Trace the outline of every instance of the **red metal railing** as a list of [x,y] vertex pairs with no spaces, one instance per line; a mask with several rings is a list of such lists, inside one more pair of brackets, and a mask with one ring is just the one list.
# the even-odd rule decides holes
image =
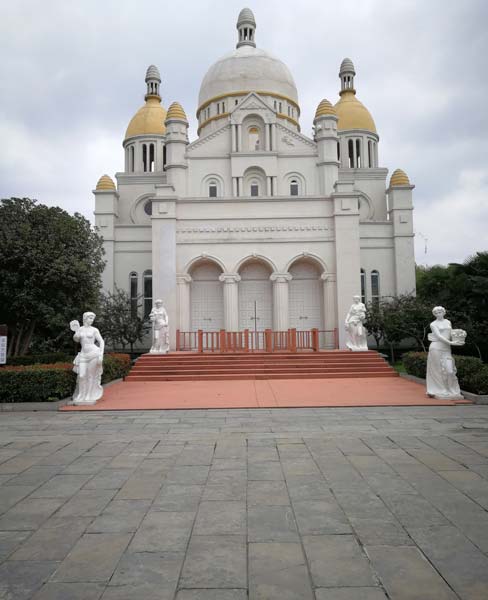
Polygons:
[[317,351],[321,349],[338,349],[338,329],[328,330],[320,330],[316,329],[304,330],[289,329],[285,331],[275,331],[268,329],[261,331],[246,330],[240,331],[227,331],[223,329],[219,331],[203,331],[203,330],[184,332],[177,330],[176,335],[176,351],[214,352],[251,352],[262,351],[269,352],[288,351],[293,353],[299,351]]

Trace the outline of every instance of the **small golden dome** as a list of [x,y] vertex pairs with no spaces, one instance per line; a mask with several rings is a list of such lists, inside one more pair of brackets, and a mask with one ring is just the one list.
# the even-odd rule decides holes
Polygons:
[[110,176],[106,174],[103,174],[98,181],[96,186],[96,190],[107,191],[112,191],[116,190],[116,187],[114,182]]
[[342,90],[340,100],[336,103],[335,108],[338,118],[338,125],[337,127],[339,131],[358,129],[365,130],[376,133],[376,127],[373,119],[367,108],[357,99],[353,90]]
[[166,116],[166,120],[172,119],[176,119],[183,120],[187,123],[187,117],[183,108],[179,102],[173,102],[169,108]]
[[390,180],[390,187],[405,186],[411,186],[409,179],[407,175],[404,171],[400,169],[396,169],[393,173]]
[[142,135],[163,135],[166,130],[164,123],[166,118],[166,111],[162,105],[160,97],[156,95],[147,95],[145,105],[140,108],[131,120],[128,126],[125,136],[126,139],[133,136]]
[[336,111],[332,105],[327,99],[323,99],[319,104],[316,110],[315,117],[315,119],[321,116],[326,115],[335,115],[336,117]]

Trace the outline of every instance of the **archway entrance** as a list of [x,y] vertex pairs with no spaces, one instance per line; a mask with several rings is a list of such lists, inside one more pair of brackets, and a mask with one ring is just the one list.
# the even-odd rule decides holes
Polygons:
[[312,261],[304,259],[296,261],[290,268],[289,271],[292,276],[289,286],[289,326],[298,330],[324,329],[323,308],[324,304],[323,297],[323,283],[320,279],[321,270],[317,264]]
[[272,328],[272,284],[270,280],[271,270],[267,264],[257,260],[252,260],[245,263],[239,271],[241,278],[239,285],[239,328],[242,330],[246,329],[260,331],[270,328]]
[[190,290],[190,300],[191,330],[217,331],[224,327],[224,312],[222,283],[219,280],[222,270],[218,265],[210,261],[202,261],[193,267],[190,273],[192,278]]

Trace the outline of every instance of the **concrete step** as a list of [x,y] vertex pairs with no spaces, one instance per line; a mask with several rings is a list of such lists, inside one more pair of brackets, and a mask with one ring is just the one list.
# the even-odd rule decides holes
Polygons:
[[264,374],[249,373],[206,374],[190,375],[186,374],[180,375],[142,375],[130,374],[126,377],[126,381],[145,381],[149,382],[160,381],[187,381],[200,380],[204,381],[219,380],[256,380],[279,379],[316,379],[339,378],[365,378],[388,377],[395,377],[399,375],[395,371],[369,372],[363,372],[360,371],[351,373],[338,372],[324,373],[300,373],[292,372],[278,373],[272,372]]

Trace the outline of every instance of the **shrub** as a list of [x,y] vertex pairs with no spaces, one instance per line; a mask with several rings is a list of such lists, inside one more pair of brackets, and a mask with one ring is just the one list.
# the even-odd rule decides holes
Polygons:
[[62,364],[7,367],[0,369],[0,402],[40,402],[61,399],[71,395],[75,389],[76,376],[72,369],[72,364]]
[[[461,389],[470,392],[477,394],[488,394],[488,365],[485,365],[478,357],[455,355],[455,360],[457,371],[457,375]],[[426,378],[427,352],[410,352],[403,355],[403,362],[407,373],[422,378]]]
[[106,383],[115,379],[123,378],[129,373],[131,366],[131,360],[129,354],[123,354],[112,353],[108,354],[105,354],[104,359],[102,383]]
[[[76,374],[72,371],[73,365],[71,361],[66,363],[7,366],[0,369],[0,402],[38,402],[58,400],[71,396],[74,392],[76,381]],[[104,359],[102,384],[125,376],[130,371],[131,363],[129,355],[123,354],[105,354]]]
[[7,365],[17,366],[20,365],[48,364],[52,364],[62,362],[69,362],[73,360],[73,357],[68,354],[61,352],[54,353],[50,353],[34,355],[28,355],[13,357],[9,357],[7,360]]
[[409,352],[402,355],[402,360],[404,365],[407,373],[415,376],[421,378],[426,378],[427,352]]

